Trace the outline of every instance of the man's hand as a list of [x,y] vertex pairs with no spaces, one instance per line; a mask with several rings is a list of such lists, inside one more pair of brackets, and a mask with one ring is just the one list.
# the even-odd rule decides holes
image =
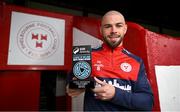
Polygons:
[[69,88],[69,85],[67,85],[66,88],[66,92],[69,96],[74,97],[78,96],[79,95],[85,91],[85,89],[73,89]]
[[98,96],[95,96],[99,99],[104,100],[109,100],[113,98],[115,94],[115,87],[107,83],[102,81],[95,77],[94,78],[96,82],[97,83],[101,85],[101,87],[95,87],[93,90],[93,92]]

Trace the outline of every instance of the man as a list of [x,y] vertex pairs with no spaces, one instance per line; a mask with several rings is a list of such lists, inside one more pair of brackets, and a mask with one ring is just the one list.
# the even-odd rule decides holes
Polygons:
[[[102,35],[104,42],[101,49],[95,50],[97,51],[92,52],[92,75],[96,83],[95,89],[86,89],[84,99],[84,111],[112,111],[133,110],[152,110],[153,104],[153,94],[148,80],[146,74],[145,68],[142,59],[132,54],[123,48],[123,43],[122,41],[127,30],[127,26],[124,18],[122,14],[116,11],[109,11],[104,15],[102,19],[100,31]],[[76,96],[85,91],[81,89],[69,89],[67,85],[67,91],[68,95],[72,96]]]

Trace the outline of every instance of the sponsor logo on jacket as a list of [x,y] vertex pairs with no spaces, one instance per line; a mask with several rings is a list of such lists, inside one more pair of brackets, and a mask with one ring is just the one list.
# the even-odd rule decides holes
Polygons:
[[[103,80],[103,82],[105,82],[114,86],[115,87],[116,87],[128,92],[131,92],[132,87],[130,86],[132,85],[120,85],[117,80],[118,79],[113,79],[113,81],[109,81]],[[101,87],[101,85],[97,83],[96,84],[95,86],[97,87]]]

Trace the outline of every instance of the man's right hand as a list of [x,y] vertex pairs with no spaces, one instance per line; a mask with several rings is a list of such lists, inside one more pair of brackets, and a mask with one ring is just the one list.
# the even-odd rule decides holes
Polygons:
[[66,88],[66,92],[69,96],[74,97],[78,96],[79,95],[85,91],[85,89],[73,89],[69,88],[69,85],[67,85]]

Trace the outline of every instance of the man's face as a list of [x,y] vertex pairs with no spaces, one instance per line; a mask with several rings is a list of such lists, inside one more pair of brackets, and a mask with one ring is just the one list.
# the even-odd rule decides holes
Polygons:
[[109,14],[105,16],[104,17],[101,24],[101,31],[104,41],[112,48],[117,48],[115,47],[120,46],[122,45],[122,41],[125,34],[127,30],[127,26],[124,19],[122,15],[118,14]]

